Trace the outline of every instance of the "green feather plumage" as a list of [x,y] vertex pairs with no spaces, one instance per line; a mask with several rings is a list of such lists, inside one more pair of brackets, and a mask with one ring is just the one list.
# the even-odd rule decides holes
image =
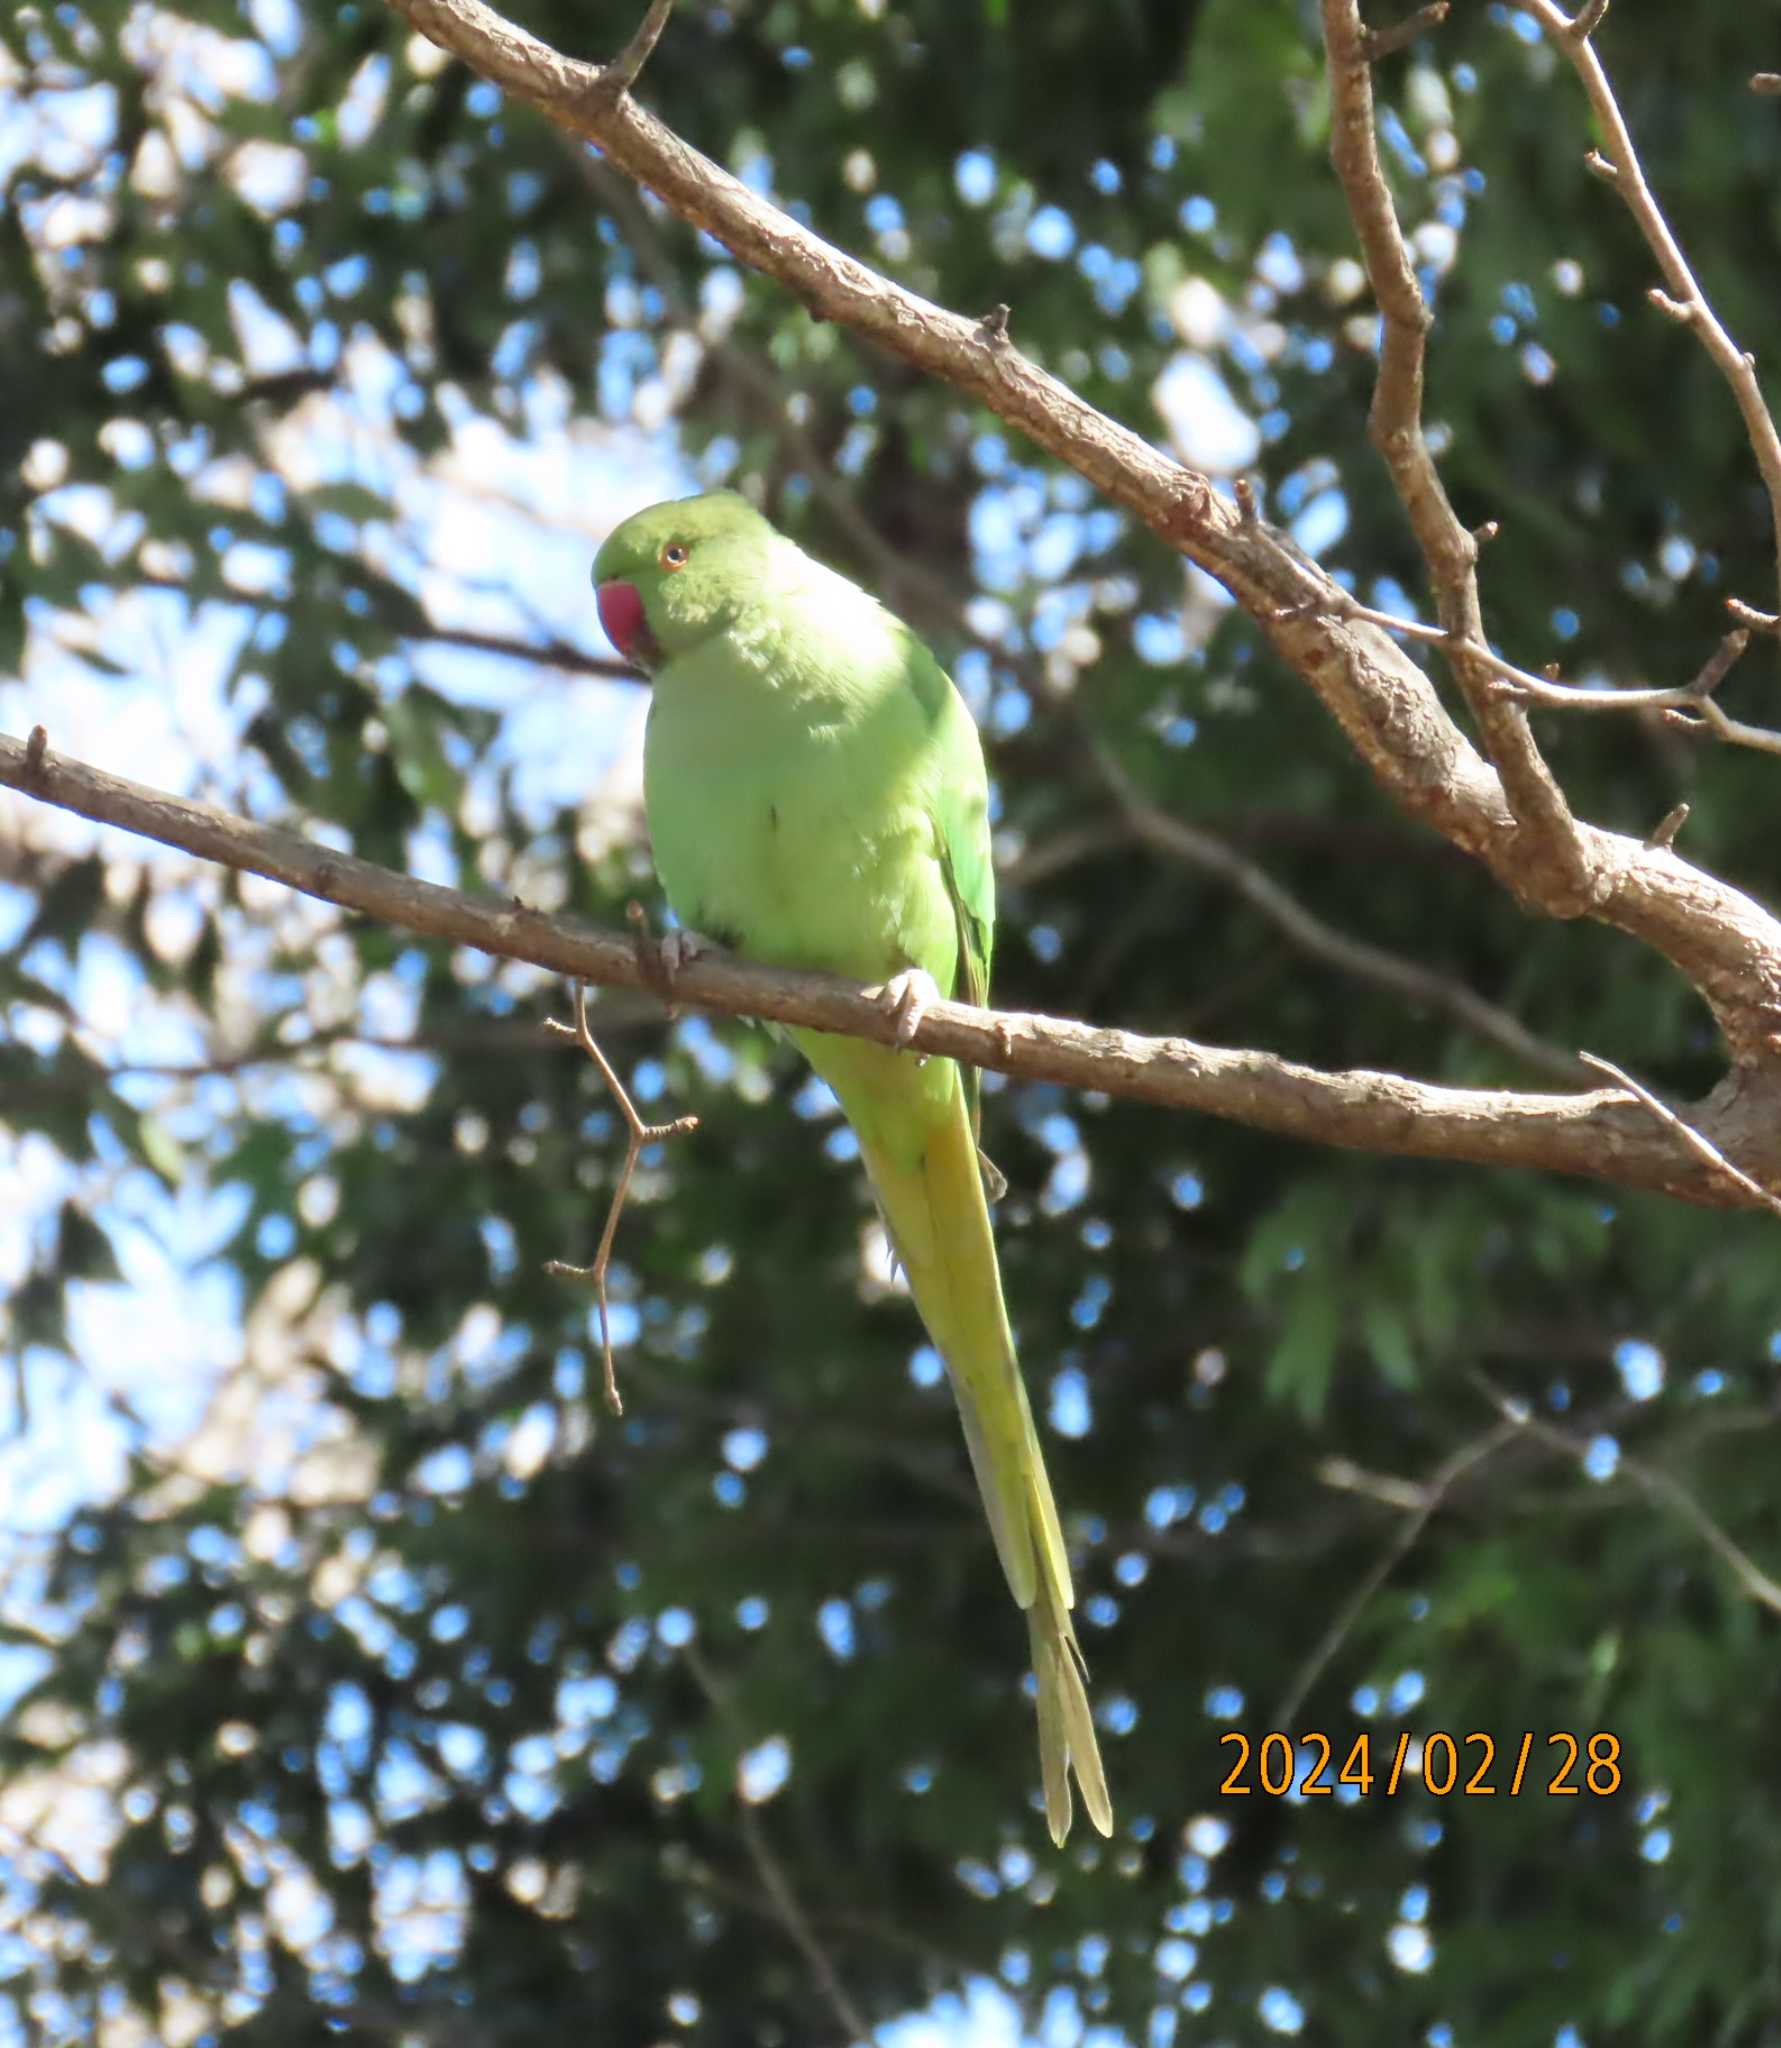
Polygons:
[[[915,967],[960,1001],[986,1001],[995,920],[986,779],[977,732],[955,688],[921,640],[866,593],[803,554],[737,495],[720,493],[653,507],[620,525],[598,553],[595,583],[633,586],[648,632],[635,644],[655,683],[644,758],[646,803],[658,874],[681,923],[753,958],[882,982]],[[838,1035],[791,1033],[846,1112],[919,1311],[947,1365],[984,1506],[1012,1594],[1029,1616],[1048,1825],[1060,1844],[1069,1828],[1072,1770],[1094,1824],[1109,1834],[1111,1816],[1074,1629],[1068,1560],[1003,1305],[978,1147],[976,1073]]]

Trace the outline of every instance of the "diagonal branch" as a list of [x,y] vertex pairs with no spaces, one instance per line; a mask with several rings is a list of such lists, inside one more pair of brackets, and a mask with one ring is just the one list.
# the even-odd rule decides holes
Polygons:
[[[1634,1456],[1616,1443],[1616,1475],[1623,1475],[1653,1502],[1668,1508],[1691,1527],[1731,1571],[1741,1590],[1752,1600],[1774,1612],[1781,1613],[1781,1584],[1764,1571],[1713,1517],[1695,1494],[1671,1472]],[[1526,1403],[1504,1393],[1483,1374],[1474,1376],[1507,1425],[1518,1432],[1563,1453],[1588,1469],[1594,1445],[1591,1436],[1566,1430],[1535,1415]]]
[[[1718,1169],[1617,1089],[1548,1095],[1448,1088],[1366,1070],[1326,1072],[1257,1051],[1231,1050],[1024,1013],[994,1013],[944,1000],[928,1007],[911,1040],[914,1048],[1023,1078],[1042,1079],[1171,1108],[1201,1111],[1286,1137],[1377,1153],[1559,1171],[1669,1193],[1710,1208],[1757,1207]],[[41,727],[24,743],[0,734],[0,784],[79,814],[275,881],[393,926],[519,960],[589,983],[661,993],[631,937],[433,885],[200,802],[164,794],[51,753]],[[768,967],[713,953],[678,969],[672,994],[711,1010],[896,1043],[899,1021],[862,989],[836,977]],[[1765,1185],[1781,1186],[1781,1107],[1765,1073],[1736,1074],[1688,1117],[1689,1126]]]
[[1379,370],[1369,417],[1369,435],[1384,460],[1426,562],[1444,635],[1442,644],[1502,783],[1518,827],[1551,872],[1560,915],[1588,908],[1591,884],[1589,850],[1538,747],[1522,706],[1489,688],[1490,669],[1472,650],[1486,644],[1477,580],[1478,538],[1461,523],[1442,484],[1422,423],[1427,337],[1432,321],[1400,224],[1380,156],[1374,110],[1372,40],[1362,21],[1358,0],[1323,0],[1323,20],[1332,96],[1332,160],[1345,194],[1381,315]]
[[1310,1694],[1342,1648],[1369,1605],[1413,1549],[1453,1489],[1477,1464],[1488,1458],[1519,1433],[1519,1424],[1507,1418],[1452,1453],[1419,1485],[1361,1486],[1356,1468],[1334,1460],[1320,1474],[1326,1484],[1354,1491],[1368,1491],[1407,1511],[1405,1520],[1351,1591],[1293,1677],[1285,1695],[1267,1725],[1289,1730]]
[[1342,975],[1386,991],[1444,1015],[1538,1071],[1574,1085],[1585,1077],[1580,1057],[1542,1040],[1511,1014],[1463,984],[1416,961],[1340,931],[1319,918],[1262,868],[1215,834],[1180,819],[1142,797],[1118,763],[1102,749],[1094,749],[1093,761],[1137,838],[1156,852],[1223,882],[1285,936],[1302,954]]
[[[750,1798],[738,1784],[736,1809],[740,1832],[764,1894],[781,1926],[808,1966],[820,1994],[841,2025],[849,2046],[871,2042],[875,2035],[842,1980],[781,1863],[773,1851]],[[740,1754],[749,1746],[748,1731],[695,1643],[690,1642],[682,1648],[681,1658],[716,1715],[725,1725]]]
[[1652,294],[1661,311],[1693,329],[1734,394],[1769,502],[1779,578],[1781,574],[1781,436],[1762,392],[1753,357],[1737,345],[1712,308],[1645,177],[1632,137],[1591,36],[1605,10],[1592,3],[1570,18],[1554,0],[1527,0],[1528,9],[1576,70],[1608,146],[1607,156],[1590,151],[1588,165],[1621,196],[1653,255],[1669,290]]

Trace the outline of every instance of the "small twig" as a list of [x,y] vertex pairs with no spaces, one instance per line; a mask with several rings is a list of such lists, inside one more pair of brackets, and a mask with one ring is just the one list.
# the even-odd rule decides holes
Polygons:
[[630,93],[662,34],[673,8],[674,0],[652,0],[646,16],[630,40],[616,58],[602,68],[599,75],[599,91],[615,101]]
[[1012,345],[1009,324],[1012,310],[1007,303],[998,303],[980,319],[976,331],[976,338],[991,349],[1001,349]]
[[1681,1140],[1694,1154],[1760,1205],[1781,1216],[1781,1198],[1735,1165],[1705,1136],[1624,1071],[1606,1059],[1583,1050],[1578,1056],[1585,1064],[1613,1079]]
[[1671,809],[1647,837],[1644,843],[1648,850],[1666,849],[1672,847],[1679,832],[1689,817],[1691,808],[1687,802],[1681,802]]
[[[754,1869],[783,1929],[808,1964],[822,1994],[852,2044],[872,2041],[873,2031],[842,1982],[830,1956],[821,1943],[749,1800],[739,1792],[737,1803],[740,1831]],[[687,1643],[680,1652],[682,1662],[719,1718],[724,1721],[739,1749],[747,1747],[747,1731],[740,1727],[733,1709],[695,1643]]]
[[[1670,1508],[1687,1521],[1729,1568],[1750,1598],[1774,1612],[1781,1613],[1781,1584],[1761,1569],[1743,1548],[1716,1522],[1692,1492],[1672,1474],[1625,1451],[1616,1443],[1618,1469],[1650,1498]],[[1537,1417],[1526,1403],[1508,1396],[1481,1373],[1472,1376],[1513,1429],[1546,1444],[1585,1465],[1591,1453],[1591,1441]]]
[[1709,730],[1725,742],[1758,751],[1781,754],[1781,733],[1731,718],[1718,706],[1713,694],[1746,649],[1751,631],[1781,628],[1781,622],[1731,599],[1727,605],[1737,616],[1758,621],[1725,634],[1698,674],[1686,685],[1638,689],[1594,689],[1556,682],[1556,667],[1537,677],[1475,640],[1460,640],[1442,627],[1386,613],[1336,590],[1275,611],[1270,618],[1282,622],[1313,614],[1363,622],[1452,652],[1461,651],[1492,673],[1492,687],[1547,708],[1596,712],[1657,711],[1684,729]]
[[1608,10],[1610,0],[1586,0],[1586,4],[1579,8],[1570,25],[1571,37],[1578,42],[1586,42],[1598,29]]
[[1366,61],[1374,63],[1406,47],[1445,21],[1450,11],[1450,0],[1431,0],[1412,15],[1390,28],[1365,31],[1363,50]]
[[1726,609],[1737,621],[1753,631],[1772,635],[1781,633],[1781,615],[1764,612],[1735,597],[1726,599]]
[[627,1125],[627,1152],[610,1202],[595,1260],[586,1268],[558,1260],[547,1261],[543,1270],[555,1276],[590,1282],[596,1291],[603,1356],[604,1389],[607,1406],[615,1416],[624,1413],[617,1383],[608,1304],[607,1278],[616,1229],[640,1154],[647,1145],[689,1133],[698,1127],[698,1116],[688,1115],[665,1124],[649,1125],[642,1120],[620,1078],[595,1041],[587,1022],[586,984],[574,982],[574,1026],[548,1019],[546,1028],[574,1038],[602,1075]]
[[[1506,1421],[1454,1451],[1409,1498],[1401,1494],[1389,1504],[1410,1509],[1407,1517],[1344,1603],[1295,1676],[1267,1726],[1290,1730],[1307,1697],[1339,1652],[1367,1606],[1408,1555],[1455,1485],[1476,1465],[1514,1437],[1517,1427]],[[1319,1471],[1319,1477],[1346,1490],[1380,1494],[1377,1485],[1358,1485],[1359,1470],[1336,1460]]]
[[1529,11],[1564,51],[1578,75],[1612,159],[1611,164],[1592,153],[1585,159],[1591,169],[1608,176],[1631,212],[1663,276],[1668,306],[1687,308],[1687,321],[1732,390],[1769,500],[1778,572],[1781,576],[1781,439],[1749,354],[1741,350],[1713,311],[1646,180],[1620,105],[1590,37],[1605,10],[1596,0],[1587,0],[1573,19],[1553,0],[1525,0]]

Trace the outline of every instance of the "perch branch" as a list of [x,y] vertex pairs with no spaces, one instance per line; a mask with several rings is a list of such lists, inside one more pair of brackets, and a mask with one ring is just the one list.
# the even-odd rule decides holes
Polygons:
[[[1233,1050],[1023,1013],[995,1013],[944,1000],[929,1007],[911,1041],[915,1048],[1022,1078],[1049,1080],[1161,1106],[1202,1111],[1287,1137],[1359,1150],[1565,1172],[1667,1193],[1710,1207],[1750,1208],[1751,1201],[1681,1139],[1615,1090],[1545,1095],[1447,1088],[1371,1071],[1325,1072],[1257,1051]],[[535,965],[587,983],[661,993],[630,937],[430,884],[212,806],[149,789],[50,752],[39,728],[26,743],[0,734],[0,786],[306,893],[389,925]],[[674,997],[707,1009],[894,1043],[898,1021],[859,987],[831,976],[771,968],[716,953],[694,959],[675,974]],[[1781,1111],[1768,1070],[1737,1073],[1690,1115],[1693,1127],[1766,1184],[1781,1185]]]
[[611,1413],[622,1416],[623,1404],[617,1384],[608,1299],[608,1273],[616,1231],[638,1160],[646,1146],[695,1131],[700,1119],[691,1114],[660,1125],[645,1124],[620,1078],[594,1038],[587,1021],[585,984],[577,979],[573,989],[573,1025],[549,1020],[548,1029],[574,1038],[602,1076],[623,1117],[627,1132],[626,1154],[615,1184],[594,1261],[585,1267],[558,1260],[547,1261],[544,1270],[552,1275],[588,1282],[596,1292],[602,1346],[605,1401]]

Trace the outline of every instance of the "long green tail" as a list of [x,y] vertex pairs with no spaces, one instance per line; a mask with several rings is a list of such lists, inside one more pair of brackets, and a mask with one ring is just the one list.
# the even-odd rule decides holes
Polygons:
[[1085,1684],[1086,1670],[1070,1615],[1074,1597],[1064,1540],[1008,1324],[977,1150],[955,1068],[947,1102],[934,1100],[937,1061],[913,1088],[915,1062],[908,1056],[854,1043],[837,1059],[831,1039],[811,1042],[853,1123],[875,1191],[922,1318],[945,1360],[982,1499],[1011,1592],[1028,1616],[1032,1658],[1037,1684],[1040,1752],[1048,1825],[1055,1844],[1065,1842],[1072,1813],[1069,1773],[1073,1770],[1091,1821],[1104,1836],[1112,1833],[1112,1813]]

